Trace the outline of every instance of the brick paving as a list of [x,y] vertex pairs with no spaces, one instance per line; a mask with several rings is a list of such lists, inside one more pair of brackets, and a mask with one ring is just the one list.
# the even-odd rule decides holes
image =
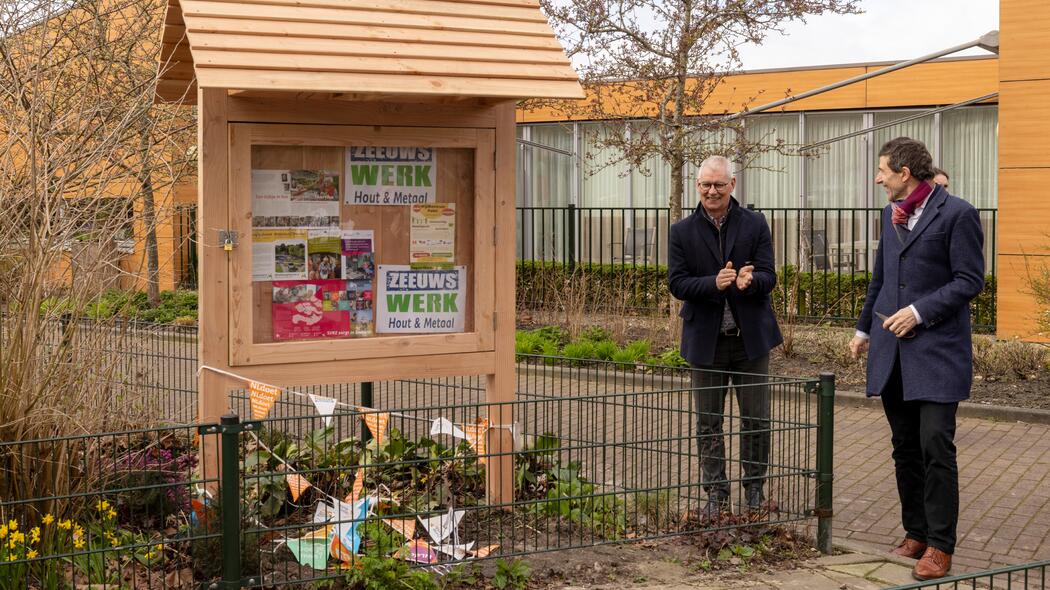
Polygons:
[[[960,573],[1050,558],[1050,426],[972,418],[959,418],[956,438],[960,476],[960,507],[959,538],[955,555],[953,572]],[[889,547],[903,536],[891,455],[890,432],[880,407],[840,407],[836,408],[835,499],[835,537]]]

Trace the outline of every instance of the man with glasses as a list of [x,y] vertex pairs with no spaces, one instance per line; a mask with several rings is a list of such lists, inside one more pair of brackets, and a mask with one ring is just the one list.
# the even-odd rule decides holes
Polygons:
[[969,302],[981,292],[984,282],[983,236],[978,213],[974,207],[933,182],[935,171],[930,154],[922,143],[902,136],[885,144],[879,152],[879,166],[875,181],[884,187],[890,203],[883,211],[881,234],[874,269],[856,332],[848,347],[855,359],[868,349],[867,396],[880,396],[890,429],[905,539],[891,552],[918,560],[912,573],[916,579],[925,580],[947,575],[956,541],[959,499],[955,438],[957,403],[968,398],[972,381],[972,351]]
[[736,181],[731,160],[713,155],[702,162],[697,179],[699,202],[693,214],[673,225],[669,235],[669,287],[672,295],[683,302],[680,314],[682,319],[681,354],[695,369],[691,374],[701,466],[701,482],[708,498],[701,517],[709,521],[730,510],[731,487],[727,478],[723,429],[726,394],[732,381],[741,418],[740,455],[745,508],[750,511],[769,510],[763,491],[770,450],[770,394],[766,380],[769,364],[769,351],[783,341],[772,308],[770,295],[776,282],[772,244],[768,226],[763,215],[740,206],[732,196]]

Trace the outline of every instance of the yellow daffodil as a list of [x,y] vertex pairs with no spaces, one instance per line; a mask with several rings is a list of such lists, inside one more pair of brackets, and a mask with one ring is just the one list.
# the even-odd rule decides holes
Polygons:
[[26,555],[27,560],[28,559],[32,559],[37,557],[39,553],[35,550],[29,550]]
[[84,530],[82,526],[80,525],[75,525],[73,531],[74,536],[83,536]]
[[53,515],[49,513],[43,517],[42,522],[45,525],[49,525],[53,523],[55,519]]
[[110,502],[100,499],[96,505],[97,511],[103,512],[110,509]]
[[15,561],[19,558],[14,554],[10,554],[8,558],[8,561]]
[[17,532],[12,533],[11,537],[11,541],[17,543],[24,544],[26,537],[24,533],[15,531]]
[[155,555],[154,551],[149,551],[144,554],[144,558],[147,560],[151,560]]
[[7,544],[8,548],[12,550],[16,548],[17,544],[17,543],[13,537],[9,539]]
[[111,509],[110,509],[107,514],[108,518],[112,519],[116,518],[117,514],[115,510]]
[[72,528],[72,522],[68,519],[62,520],[58,522],[57,526],[59,529],[68,530]]
[[78,539],[74,539],[74,547],[77,549],[82,549],[85,545],[85,541],[81,538],[76,538]]
[[15,531],[18,529],[18,522],[15,520],[10,520],[7,525],[10,531]]
[[36,543],[40,541],[41,531],[40,527],[33,527],[30,531],[30,540],[32,543]]
[[119,544],[118,540],[115,538],[111,538],[110,541],[111,546],[113,547],[117,547]]
[[0,525],[0,540],[4,539],[7,537],[8,533],[8,529],[6,525]]
[[157,544],[154,546],[156,551],[159,552],[163,551],[164,546],[162,545],[164,544]]

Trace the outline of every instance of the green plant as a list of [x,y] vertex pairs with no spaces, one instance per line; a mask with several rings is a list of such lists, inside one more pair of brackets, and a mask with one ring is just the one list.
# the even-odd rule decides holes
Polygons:
[[619,348],[616,343],[610,340],[602,340],[594,343],[593,348],[594,359],[608,361],[612,360]]
[[439,584],[442,589],[448,589],[477,586],[483,578],[480,566],[476,561],[466,563],[459,563],[454,566],[443,576],[439,578]]
[[438,590],[438,586],[427,572],[412,570],[404,560],[380,557],[363,556],[355,559],[345,577],[348,590],[390,590],[394,589],[415,590]]
[[571,462],[565,467],[556,466],[546,473],[549,480],[545,501],[534,504],[531,508],[535,512],[549,516],[559,516],[610,538],[619,538],[626,529],[626,511],[624,501],[612,493],[598,493],[598,486],[582,477],[580,472],[581,466],[576,462]]
[[644,518],[644,524],[651,529],[659,530],[679,520],[680,514],[672,508],[676,497],[671,490],[658,490],[647,492],[643,491],[634,493],[634,505],[637,515]]
[[650,364],[673,367],[690,367],[689,363],[681,356],[680,352],[676,347],[663,352],[655,356],[649,358],[647,362]]
[[575,341],[564,346],[561,352],[561,356],[577,360],[572,364],[580,364],[580,360],[591,360],[595,358],[595,347],[594,343],[588,340]]
[[515,560],[508,562],[500,558],[496,563],[496,571],[491,582],[494,587],[500,590],[510,589],[515,590],[525,590],[528,586],[531,576],[531,572],[530,568],[526,562],[522,560]]
[[597,326],[591,326],[582,331],[577,339],[583,341],[588,341],[596,343],[604,341],[612,341],[612,334],[607,329]]
[[378,557],[388,556],[398,549],[404,546],[407,541],[404,536],[387,525],[378,518],[369,518],[359,526],[359,533],[362,539],[362,549],[365,556]]
[[629,363],[642,363],[649,355],[651,345],[648,341],[644,340],[630,342],[622,349],[613,355],[612,360],[616,362]]

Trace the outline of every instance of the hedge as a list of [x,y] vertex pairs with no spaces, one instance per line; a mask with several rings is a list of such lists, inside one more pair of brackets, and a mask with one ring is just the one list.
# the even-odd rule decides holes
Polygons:
[[[646,312],[666,312],[671,299],[667,284],[667,267],[663,265],[639,266],[620,264],[577,263],[572,271],[563,262],[526,260],[517,262],[517,298],[520,308],[561,310],[569,306],[577,306],[590,311],[619,312],[623,311]],[[778,282],[773,294],[774,308],[781,314],[808,320],[852,320],[859,315],[870,280],[870,273],[799,272],[790,264],[778,271]],[[971,306],[973,323],[978,326],[986,328],[995,326],[995,276],[987,275],[984,289]]]

